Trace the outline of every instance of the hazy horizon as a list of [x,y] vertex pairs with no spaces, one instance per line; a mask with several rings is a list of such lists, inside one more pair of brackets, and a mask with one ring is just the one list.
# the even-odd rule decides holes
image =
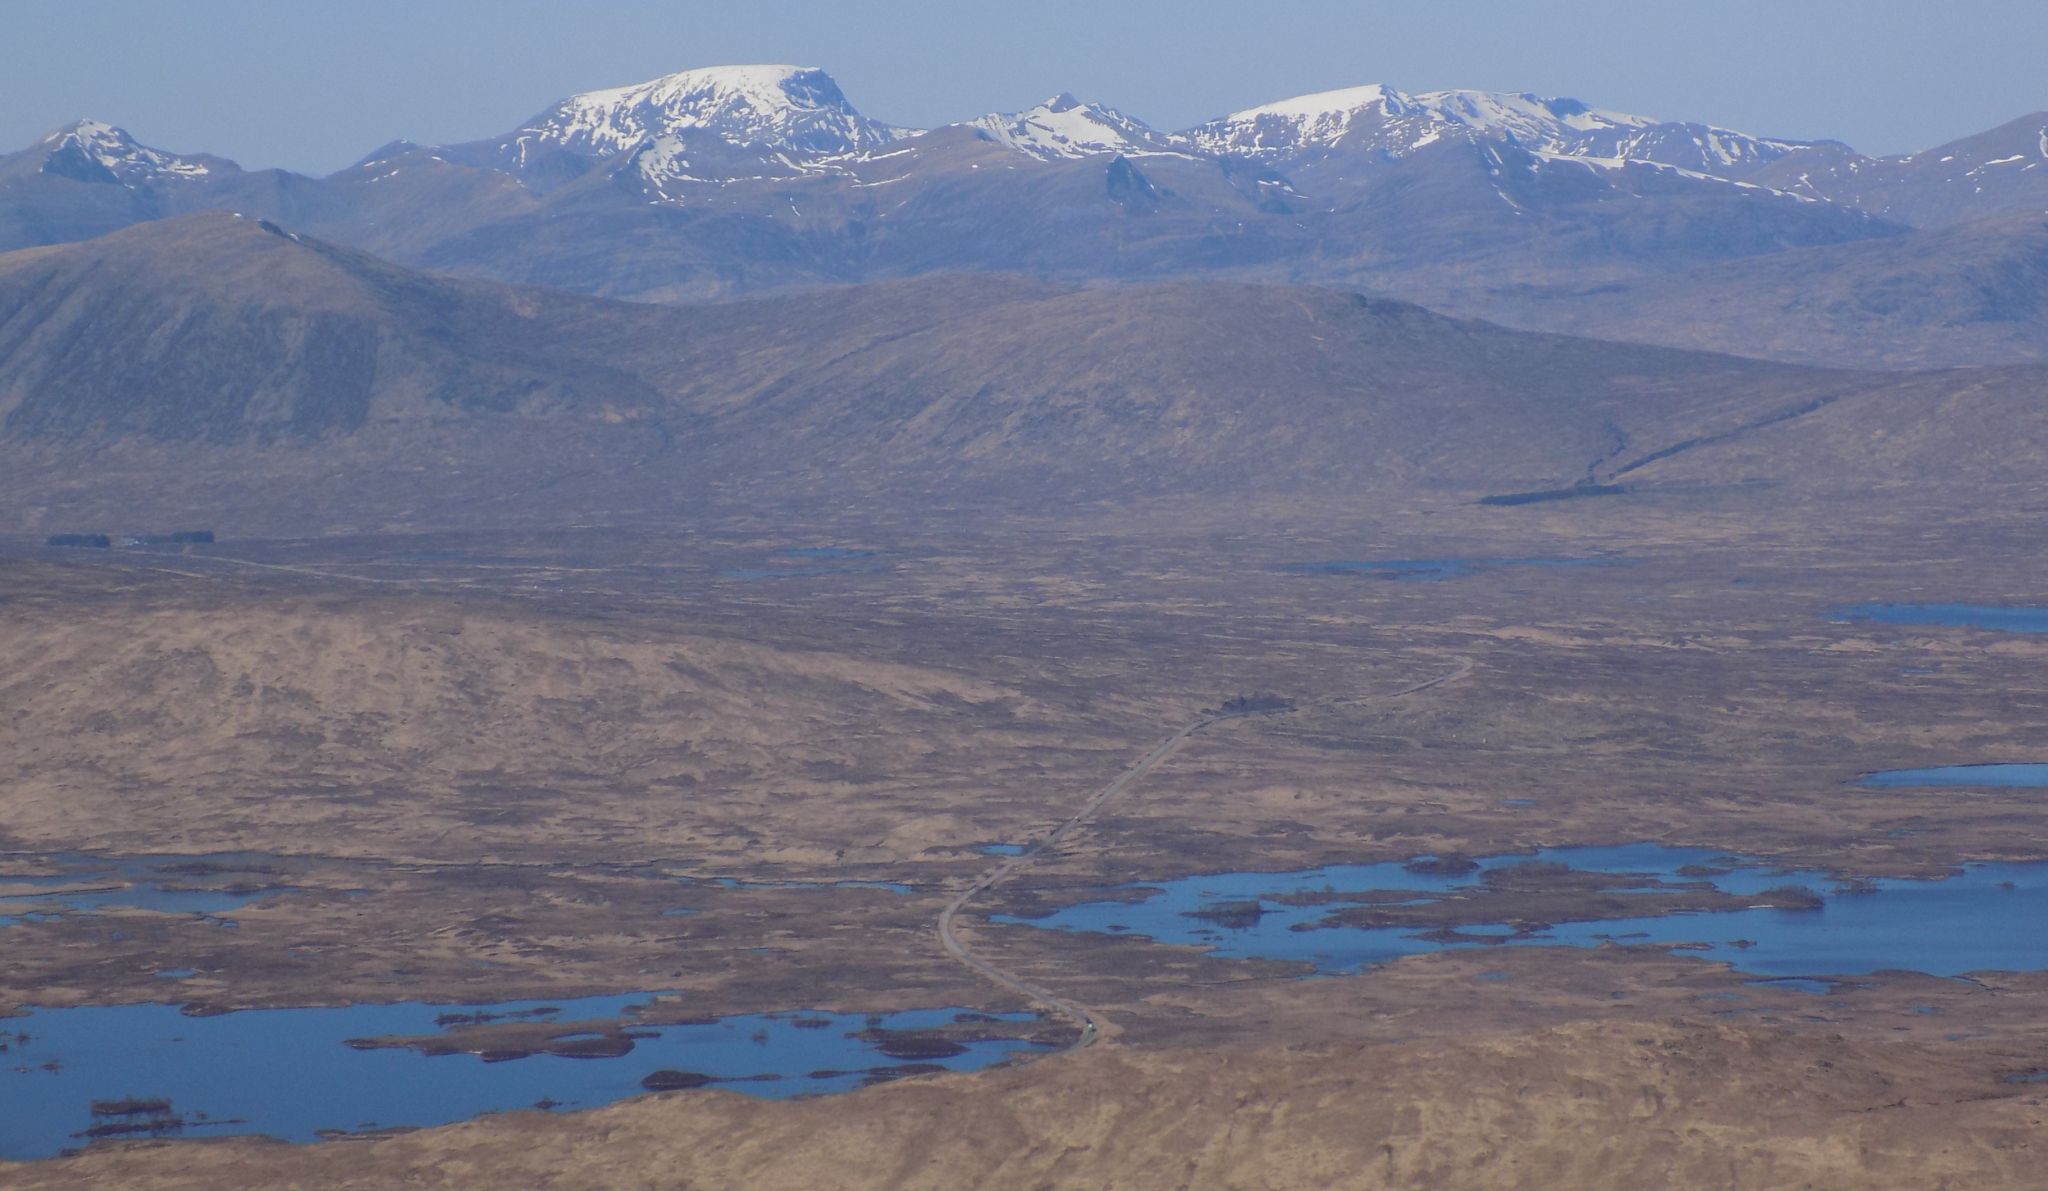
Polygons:
[[559,6],[454,0],[425,11],[376,0],[329,12],[289,10],[238,0],[175,7],[120,0],[85,8],[34,0],[18,5],[0,60],[8,80],[0,113],[0,150],[11,151],[81,116],[107,120],[164,149],[221,154],[249,166],[331,173],[393,138],[447,144],[503,132],[563,96],[702,66],[786,61],[825,68],[869,117],[923,127],[1026,107],[1062,90],[1109,104],[1165,130],[1288,96],[1377,81],[1409,91],[1462,88],[1572,96],[1595,106],[1797,139],[1837,139],[1878,155],[1918,151],[2048,107],[2032,57],[2048,39],[2048,7],[2007,0],[1937,8],[1903,2],[1811,3],[1792,11],[1761,2],[1635,4],[1588,0],[1567,16],[1517,5],[1465,5],[1457,22],[1413,5],[1303,0],[1255,19],[1188,18],[1183,7],[1152,0],[1107,7],[1051,0],[1024,16],[970,12],[928,0],[904,0],[892,21],[815,1],[686,7],[632,0],[568,21]]

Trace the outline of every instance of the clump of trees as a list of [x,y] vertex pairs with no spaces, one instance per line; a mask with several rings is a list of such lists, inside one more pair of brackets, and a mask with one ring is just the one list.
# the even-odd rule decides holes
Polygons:
[[169,1113],[172,1102],[166,1098],[125,1097],[119,1099],[90,1101],[90,1112],[97,1117],[155,1115]]
[[187,1123],[185,1119],[172,1111],[172,1103],[168,1098],[131,1096],[114,1099],[96,1099],[89,1102],[93,1123],[75,1136],[91,1140],[139,1136],[161,1137],[181,1132]]
[[1406,871],[1422,875],[1443,876],[1460,876],[1470,874],[1479,868],[1478,862],[1467,854],[1460,852],[1447,852],[1439,854],[1416,857],[1404,863],[1403,867]]
[[1223,702],[1215,713],[1226,715],[1243,715],[1295,710],[1296,705],[1293,700],[1271,692],[1258,692],[1247,694],[1238,694]]

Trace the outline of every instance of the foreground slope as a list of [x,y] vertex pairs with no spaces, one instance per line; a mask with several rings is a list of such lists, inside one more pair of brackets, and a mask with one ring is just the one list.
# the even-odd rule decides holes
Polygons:
[[568,1117],[524,1114],[382,1140],[300,1147],[240,1141],[197,1147],[115,1149],[19,1170],[20,1188],[212,1187],[229,1178],[305,1187],[470,1186],[485,1182],[591,1188],[623,1185],[779,1188],[1129,1187],[1395,1188],[1720,1187],[1896,1188],[2032,1186],[2039,1162],[2038,1099],[1955,1071],[1930,1051],[1787,1037],[1777,1032],[1620,1020],[1537,1033],[1481,1035],[1450,1043],[1186,1052],[1099,1048],[1022,1069],[918,1081],[823,1100],[775,1102],[713,1092],[654,1098]]
[[[753,860],[803,854],[803,828],[851,811],[880,821],[900,790],[868,788],[863,809],[833,806],[827,786],[806,775],[878,773],[913,749],[929,761],[948,749],[973,754],[945,725],[909,729],[939,708],[1024,725],[1043,713],[1015,691],[959,672],[825,651],[812,642],[774,644],[664,624],[542,615],[504,601],[435,599],[403,586],[357,582],[321,592],[302,574],[216,566],[155,583],[153,599],[124,604],[93,599],[90,575],[5,560],[6,617],[0,621],[0,704],[16,710],[0,728],[0,749],[9,759],[0,839],[15,850],[90,830],[98,847],[147,851],[234,841],[263,849],[426,854],[445,846],[523,851],[532,843],[558,862],[590,842],[595,822],[620,823],[599,848],[702,856],[723,833],[751,840]],[[894,808],[891,826],[924,823],[931,808]]]

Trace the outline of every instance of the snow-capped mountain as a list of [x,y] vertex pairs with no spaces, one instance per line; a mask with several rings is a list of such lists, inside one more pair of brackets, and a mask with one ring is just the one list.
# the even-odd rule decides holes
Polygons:
[[133,188],[164,181],[204,179],[231,165],[214,158],[181,156],[142,145],[126,131],[100,120],[84,119],[47,134],[30,149],[45,154],[39,168],[42,173],[70,178],[77,181],[110,182]]
[[1097,103],[1084,103],[1064,92],[1032,108],[1016,113],[987,115],[966,123],[991,139],[1028,156],[1043,160],[1121,154],[1128,156],[1190,151],[1182,139],[1157,131],[1138,119]]
[[1806,143],[1763,138],[1702,124],[1665,121],[1595,108],[1573,99],[1467,90],[1449,90],[1410,94],[1386,86],[1370,85],[1301,96],[1236,112],[1192,129],[1185,136],[1205,151],[1283,162],[1345,150],[1404,156],[1448,138],[1507,141],[1537,154],[1625,161],[1650,161],[1723,176],[1737,176],[1809,147]]
[[[1570,296],[1802,249],[1819,252],[1932,227],[2048,211],[2048,113],[1908,158],[1868,158],[1833,142],[1805,144],[1523,94],[1360,87],[1262,104],[1178,134],[1064,93],[1031,108],[917,132],[863,116],[824,71],[794,66],[731,66],[683,71],[631,86],[578,93],[501,136],[454,146],[395,141],[323,179],[153,149],[106,123],[83,121],[0,158],[0,250],[81,240],[188,211],[233,211],[409,264],[456,273],[650,300],[702,299],[942,272],[996,271],[1085,280],[1234,276],[1403,292],[1482,317],[1545,319]],[[1991,247],[1972,259],[2013,261],[2024,277],[2036,258]],[[1902,248],[1884,259],[1934,259]]]
[[[255,211],[268,217],[283,214],[289,205],[285,191],[299,188],[275,175],[246,173],[232,162],[214,156],[176,154],[144,145],[124,130],[104,121],[85,119],[58,128],[18,151],[0,154],[0,250],[89,238],[140,222],[205,207]],[[297,178],[304,188],[318,188],[312,179]]]
[[733,144],[809,158],[865,152],[898,140],[912,131],[865,118],[849,103],[834,80],[820,69],[785,65],[751,65],[688,70],[632,86],[582,93],[561,101],[500,141],[510,165],[521,166],[540,153],[561,149],[601,159],[628,152],[659,136],[705,133]]

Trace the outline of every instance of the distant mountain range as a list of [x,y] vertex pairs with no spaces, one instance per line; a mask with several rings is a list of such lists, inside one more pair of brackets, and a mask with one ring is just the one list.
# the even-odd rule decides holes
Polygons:
[[[2048,112],[1914,156],[1871,159],[1835,142],[1802,142],[1605,111],[1572,100],[1466,91],[1409,94],[1375,85],[1268,103],[1173,133],[1073,96],[924,131],[865,118],[824,71],[784,65],[709,68],[563,99],[504,135],[448,147],[395,142],[321,179],[151,149],[111,125],[83,120],[0,160],[0,250],[79,240],[198,209],[240,212],[415,267],[641,300],[705,299],[950,272],[1013,272],[1059,281],[1207,278],[1324,284],[1401,297],[1510,324],[1742,350],[1789,312],[1741,305],[1744,286],[1768,287],[1773,260],[1892,296],[1876,325],[1858,321],[1851,306],[1788,313],[1799,334],[1768,336],[1762,350],[1802,360],[1910,365],[2044,357],[2037,221],[2048,209]],[[1949,270],[1930,248],[1960,236],[1975,245],[1968,268]],[[2016,228],[2006,259],[1996,235],[1958,227]],[[1891,334],[1875,351],[1864,332],[1878,324]]]
[[709,506],[907,509],[1191,498],[1577,500],[1649,492],[1837,497],[1882,482],[1978,502],[2000,483],[2033,484],[2048,453],[2048,115],[1912,157],[1867,159],[1840,145],[1766,138],[1528,96],[1358,88],[1267,104],[1173,133],[1065,94],[1029,109],[918,131],[864,118],[820,70],[750,66],[691,72],[560,101],[505,135],[453,146],[394,143],[325,179],[164,151],[96,121],[62,129],[0,162],[0,417],[0,520],[20,531],[73,532],[144,520],[246,533],[680,517]]

